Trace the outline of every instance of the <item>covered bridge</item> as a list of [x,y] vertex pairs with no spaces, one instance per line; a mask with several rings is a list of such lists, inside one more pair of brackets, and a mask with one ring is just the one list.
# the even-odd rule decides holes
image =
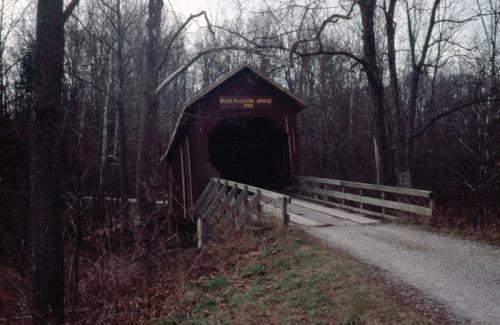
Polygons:
[[269,189],[278,190],[290,184],[292,174],[299,175],[299,161],[296,114],[306,107],[304,102],[299,98],[253,67],[245,64],[232,71],[191,99],[183,108],[167,149],[161,159],[166,162],[168,174],[168,190],[170,211],[178,216],[187,216],[211,177],[217,177]]

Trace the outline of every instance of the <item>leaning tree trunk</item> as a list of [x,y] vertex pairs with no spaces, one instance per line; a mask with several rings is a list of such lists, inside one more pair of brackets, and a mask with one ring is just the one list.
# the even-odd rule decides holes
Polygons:
[[376,0],[361,0],[358,2],[360,9],[363,28],[363,52],[366,63],[366,71],[370,96],[375,110],[376,136],[378,145],[380,152],[380,156],[381,172],[380,179],[383,184],[392,185],[394,182],[387,131],[387,124],[384,103],[384,89],[382,80],[377,61],[376,42],[374,30],[374,19],[376,4]]
[[405,164],[407,169],[412,173],[414,172],[415,162],[415,138],[414,136],[416,128],[417,108],[417,103],[419,94],[420,78],[425,71],[424,68],[428,53],[433,44],[436,40],[431,39],[434,28],[436,25],[436,15],[442,0],[433,0],[433,4],[427,30],[425,34],[425,38],[421,47],[419,60],[417,60],[417,52],[416,48],[417,42],[417,38],[413,29],[410,17],[410,8],[407,7],[407,12],[410,54],[412,65],[412,69],[410,75],[409,97],[408,104],[407,132],[406,141]]
[[38,5],[36,31],[36,44],[34,82],[34,105],[32,113],[31,140],[31,219],[33,262],[32,282],[33,286],[32,315],[33,324],[62,324],[64,320],[64,273],[63,244],[61,224],[62,215],[61,188],[61,156],[60,152],[62,136],[61,109],[61,99],[64,53],[64,33],[63,0],[39,0]]
[[145,85],[144,90],[144,106],[141,116],[139,143],[137,162],[137,177],[136,184],[137,210],[143,218],[153,211],[154,203],[154,196],[152,193],[152,188],[153,184],[152,173],[154,158],[153,146],[157,132],[157,124],[159,101],[158,97],[155,95],[155,91],[159,84],[157,66],[158,68],[158,57],[159,37],[161,29],[161,12],[163,5],[163,0],[149,0],[148,7],[148,16],[147,25],[148,39],[146,49]]

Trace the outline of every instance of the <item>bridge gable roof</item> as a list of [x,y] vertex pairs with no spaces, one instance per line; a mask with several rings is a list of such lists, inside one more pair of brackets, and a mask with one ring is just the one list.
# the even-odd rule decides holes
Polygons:
[[185,104],[178,119],[172,136],[166,151],[165,151],[160,160],[161,161],[170,156],[173,152],[176,143],[178,142],[182,135],[182,131],[189,126],[187,119],[196,117],[197,112],[194,112],[195,104],[207,96],[208,96],[217,89],[228,82],[234,77],[242,73],[249,73],[254,74],[257,78],[262,80],[281,93],[292,100],[296,105],[296,111],[298,112],[305,108],[306,106],[305,102],[300,98],[254,67],[248,64],[242,64],[242,65],[226,74],[220,79],[209,86],[202,90]]

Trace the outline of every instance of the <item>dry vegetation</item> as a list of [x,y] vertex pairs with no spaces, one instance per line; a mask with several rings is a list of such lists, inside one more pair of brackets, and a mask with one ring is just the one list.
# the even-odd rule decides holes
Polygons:
[[500,224],[496,212],[492,210],[487,213],[484,218],[484,226],[480,227],[472,220],[475,215],[474,208],[467,208],[463,206],[456,207],[452,206],[446,209],[442,207],[438,210],[434,219],[426,216],[410,215],[401,214],[400,218],[396,222],[406,225],[415,226],[428,231],[443,233],[460,238],[465,238],[471,240],[483,242],[496,246],[500,246]]
[[[226,232],[227,225],[220,224],[214,232],[217,239],[202,250],[178,245],[179,241],[157,229],[155,238],[150,238],[148,250],[140,241],[124,249],[106,250],[108,240],[98,236],[85,238],[80,263],[80,279],[77,292],[69,281],[67,317],[71,324],[223,324],[231,323],[244,324],[264,322],[274,324],[376,324],[403,323],[414,324],[441,323],[444,319],[439,315],[429,317],[411,307],[411,303],[402,303],[391,288],[364,266],[350,257],[323,246],[296,228],[285,228],[267,224],[252,225],[239,232]],[[29,274],[3,266],[0,282],[0,323],[29,321],[28,314]],[[68,250],[67,262],[72,260]]]

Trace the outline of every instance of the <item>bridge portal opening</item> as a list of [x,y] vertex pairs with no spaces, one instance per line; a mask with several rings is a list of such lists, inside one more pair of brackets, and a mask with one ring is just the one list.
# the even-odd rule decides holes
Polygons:
[[287,185],[290,179],[290,160],[288,141],[288,135],[272,120],[268,118],[231,118],[221,120],[209,134],[209,148],[210,162],[219,172],[221,178],[269,189],[277,190]]

